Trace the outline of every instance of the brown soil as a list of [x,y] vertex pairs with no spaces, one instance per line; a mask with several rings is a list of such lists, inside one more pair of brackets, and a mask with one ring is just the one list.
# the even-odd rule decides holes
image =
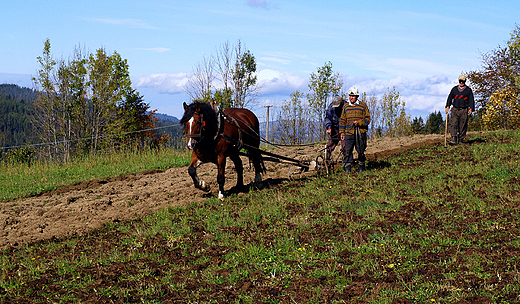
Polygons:
[[[108,179],[97,179],[45,193],[39,196],[15,200],[0,204],[0,249],[19,246],[23,244],[43,240],[83,234],[93,229],[102,227],[106,222],[115,222],[129,220],[141,217],[159,209],[170,206],[180,206],[195,202],[217,194],[216,169],[215,164],[203,164],[198,169],[199,176],[212,186],[212,190],[208,193],[195,189],[185,167],[179,167],[161,171],[155,170]],[[401,138],[388,138],[369,140],[366,154],[369,162],[377,162],[404,150],[445,141],[443,135],[426,135]],[[272,162],[266,162],[267,172],[263,176],[264,186],[273,186],[289,180],[289,172],[299,171],[298,167]],[[324,145],[313,147],[295,147],[271,150],[274,153],[297,159],[313,159],[322,154],[321,150]],[[232,162],[228,160],[226,187],[231,192],[236,181]],[[254,178],[254,171],[249,167],[247,158],[243,158],[245,169],[244,181],[251,184]],[[300,175],[292,175],[294,179]],[[315,174],[313,171],[305,174]]]

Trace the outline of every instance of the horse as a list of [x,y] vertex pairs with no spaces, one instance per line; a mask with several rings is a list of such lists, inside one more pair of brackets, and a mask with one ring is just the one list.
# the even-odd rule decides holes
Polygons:
[[266,169],[259,149],[260,141],[258,119],[254,113],[244,108],[229,108],[221,112],[217,112],[214,107],[207,103],[195,101],[189,105],[183,103],[185,112],[180,121],[187,138],[187,148],[192,150],[191,162],[188,168],[188,172],[192,179],[195,187],[204,191],[210,191],[209,186],[197,176],[196,168],[199,164],[208,162],[215,163],[218,169],[217,180],[219,187],[218,199],[224,200],[225,169],[227,156],[233,161],[237,174],[237,182],[236,186],[240,191],[243,187],[243,165],[239,153],[242,147],[248,152],[249,159],[253,164],[255,172],[254,186],[259,186],[262,181],[261,173],[264,173]]

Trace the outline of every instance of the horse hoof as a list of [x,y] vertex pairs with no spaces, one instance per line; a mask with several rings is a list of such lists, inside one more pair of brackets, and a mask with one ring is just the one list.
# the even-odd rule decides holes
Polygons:
[[219,191],[218,198],[219,200],[224,201],[224,197],[223,193]]
[[210,186],[205,183],[204,181],[200,181],[199,188],[202,190],[206,192],[210,191]]

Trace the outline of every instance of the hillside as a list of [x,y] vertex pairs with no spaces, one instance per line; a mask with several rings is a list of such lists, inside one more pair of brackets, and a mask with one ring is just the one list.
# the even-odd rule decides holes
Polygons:
[[[198,175],[211,185],[212,191],[207,193],[194,188],[193,183],[187,172],[187,167],[172,168],[164,171],[154,171],[102,180],[93,180],[69,187],[64,187],[37,197],[22,199],[0,205],[0,231],[4,231],[0,240],[0,248],[19,246],[26,242],[33,242],[46,239],[81,234],[103,226],[106,222],[130,220],[136,215],[142,216],[168,206],[181,206],[200,201],[217,194],[218,185],[216,180],[217,172],[215,164],[203,164],[198,169]],[[441,134],[398,138],[382,138],[368,141],[367,158],[374,165],[401,151],[426,145],[438,144],[445,140]],[[298,167],[266,161],[267,172],[263,175],[264,187],[276,186],[289,180],[289,172],[298,172]],[[323,145],[303,147],[294,147],[272,150],[274,153],[292,158],[313,160],[322,153]],[[226,191],[231,190],[236,183],[233,163],[228,160],[226,171]],[[249,167],[247,158],[242,157],[245,169],[243,182],[251,184],[254,179],[254,172]],[[315,174],[314,172],[309,172],[302,175]],[[297,174],[291,177],[297,178],[301,176]],[[336,149],[336,155],[340,152]]]
[[[0,84],[0,146],[5,151],[12,147],[19,147],[36,143],[40,143],[33,126],[33,108],[32,104],[39,94],[31,89],[12,84]],[[168,144],[172,147],[181,147],[182,128],[178,123],[179,119],[175,117],[164,114],[156,113],[155,116],[159,120],[156,122],[157,130],[160,134],[168,134],[172,139]]]
[[0,84],[0,147],[7,147],[22,146],[33,143],[38,139],[34,137],[34,131],[32,123],[33,115],[32,103],[38,95],[34,90],[20,87],[16,85],[6,84]]

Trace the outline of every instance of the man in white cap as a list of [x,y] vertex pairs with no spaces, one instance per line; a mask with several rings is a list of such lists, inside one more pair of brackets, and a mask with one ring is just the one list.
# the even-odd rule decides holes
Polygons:
[[333,102],[329,105],[325,114],[325,125],[326,131],[329,136],[329,140],[326,148],[325,157],[328,159],[330,159],[332,153],[340,141],[339,128],[339,123],[342,112],[344,102],[343,97],[337,96],[333,98]]
[[369,110],[365,102],[358,100],[359,94],[357,88],[351,87],[349,90],[349,101],[344,105],[341,117],[340,118],[340,133],[344,155],[343,162],[343,166],[346,173],[350,173],[352,165],[354,161],[353,152],[354,146],[358,154],[358,160],[359,172],[363,172],[366,170],[365,165],[365,150],[367,146],[367,136],[368,126],[371,120]]
[[451,108],[450,131],[452,138],[449,143],[455,145],[463,142],[463,140],[466,136],[468,121],[468,115],[472,113],[475,109],[474,97],[471,89],[466,84],[466,75],[460,75],[458,79],[459,81],[459,85],[453,87],[448,96],[445,109],[446,115]]

